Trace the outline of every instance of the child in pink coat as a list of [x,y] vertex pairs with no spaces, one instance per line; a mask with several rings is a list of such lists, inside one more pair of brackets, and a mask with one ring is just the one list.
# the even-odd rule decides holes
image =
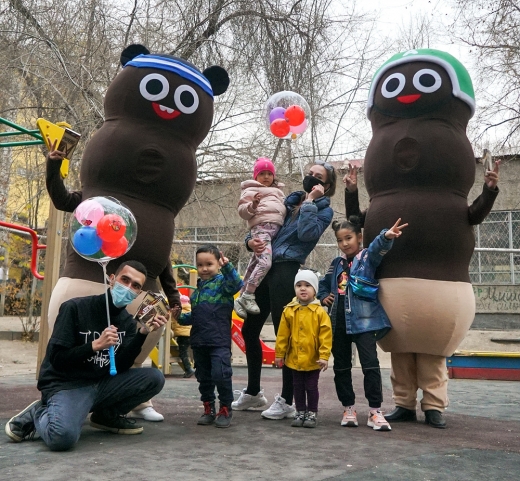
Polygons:
[[281,189],[284,185],[278,182],[275,177],[276,170],[274,165],[269,158],[258,158],[254,166],[253,179],[241,183],[242,194],[238,206],[239,215],[248,222],[248,226],[251,230],[251,237],[263,240],[267,247],[258,255],[253,255],[250,261],[243,279],[244,287],[240,296],[236,299],[234,307],[239,317],[246,318],[247,313],[258,314],[260,310],[255,299],[255,291],[257,287],[264,278],[272,265],[272,253],[271,242],[283,224],[286,213],[286,209],[284,203],[285,197]]

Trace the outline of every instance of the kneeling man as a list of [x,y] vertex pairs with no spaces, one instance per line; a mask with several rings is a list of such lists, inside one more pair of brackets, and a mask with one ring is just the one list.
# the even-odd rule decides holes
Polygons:
[[[160,393],[165,381],[161,371],[152,368],[130,369],[139,353],[149,331],[144,326],[137,330],[136,322],[125,308],[139,294],[146,279],[146,268],[138,261],[128,261],[121,264],[115,274],[110,277],[110,288],[107,294],[111,326],[107,327],[107,310],[105,294],[71,299],[62,303],[40,371],[37,388],[42,392],[41,400],[36,401],[9,420],[5,427],[6,434],[15,442],[41,437],[52,451],[69,450],[79,439],[83,423],[90,412],[90,426],[119,434],[140,434],[144,429],[125,417],[132,408]],[[114,346],[117,373],[114,377],[109,374],[109,346]],[[153,320],[153,328],[156,329],[168,322],[164,316],[156,316]]]

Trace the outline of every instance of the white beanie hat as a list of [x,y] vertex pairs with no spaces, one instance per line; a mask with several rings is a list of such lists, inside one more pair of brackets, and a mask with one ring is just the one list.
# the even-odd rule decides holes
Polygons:
[[302,269],[304,270],[299,270],[295,277],[294,284],[295,285],[300,281],[304,281],[310,284],[314,289],[316,296],[318,292],[318,286],[319,280],[315,273],[311,270],[307,269]]

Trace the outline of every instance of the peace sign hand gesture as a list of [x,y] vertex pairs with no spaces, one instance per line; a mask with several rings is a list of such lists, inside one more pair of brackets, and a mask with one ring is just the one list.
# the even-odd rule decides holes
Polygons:
[[389,239],[393,239],[401,236],[402,232],[400,231],[409,225],[407,223],[400,225],[398,224],[402,221],[400,217],[396,222],[389,230],[385,232],[385,238]]
[[350,192],[355,192],[357,189],[357,178],[358,172],[356,167],[355,167],[351,164],[349,164],[348,168],[349,168],[348,172],[343,178],[343,182],[345,185],[346,190]]

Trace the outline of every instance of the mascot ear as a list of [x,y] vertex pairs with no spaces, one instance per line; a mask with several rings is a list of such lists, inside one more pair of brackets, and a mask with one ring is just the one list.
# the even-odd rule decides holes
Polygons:
[[125,66],[127,62],[131,61],[132,59],[141,54],[148,54],[151,52],[147,48],[142,45],[138,44],[132,44],[125,48],[121,54],[120,58],[121,66]]
[[214,95],[217,96],[223,94],[227,89],[229,85],[230,81],[227,71],[223,68],[219,66],[212,66],[205,69],[202,73],[209,81],[211,85]]

